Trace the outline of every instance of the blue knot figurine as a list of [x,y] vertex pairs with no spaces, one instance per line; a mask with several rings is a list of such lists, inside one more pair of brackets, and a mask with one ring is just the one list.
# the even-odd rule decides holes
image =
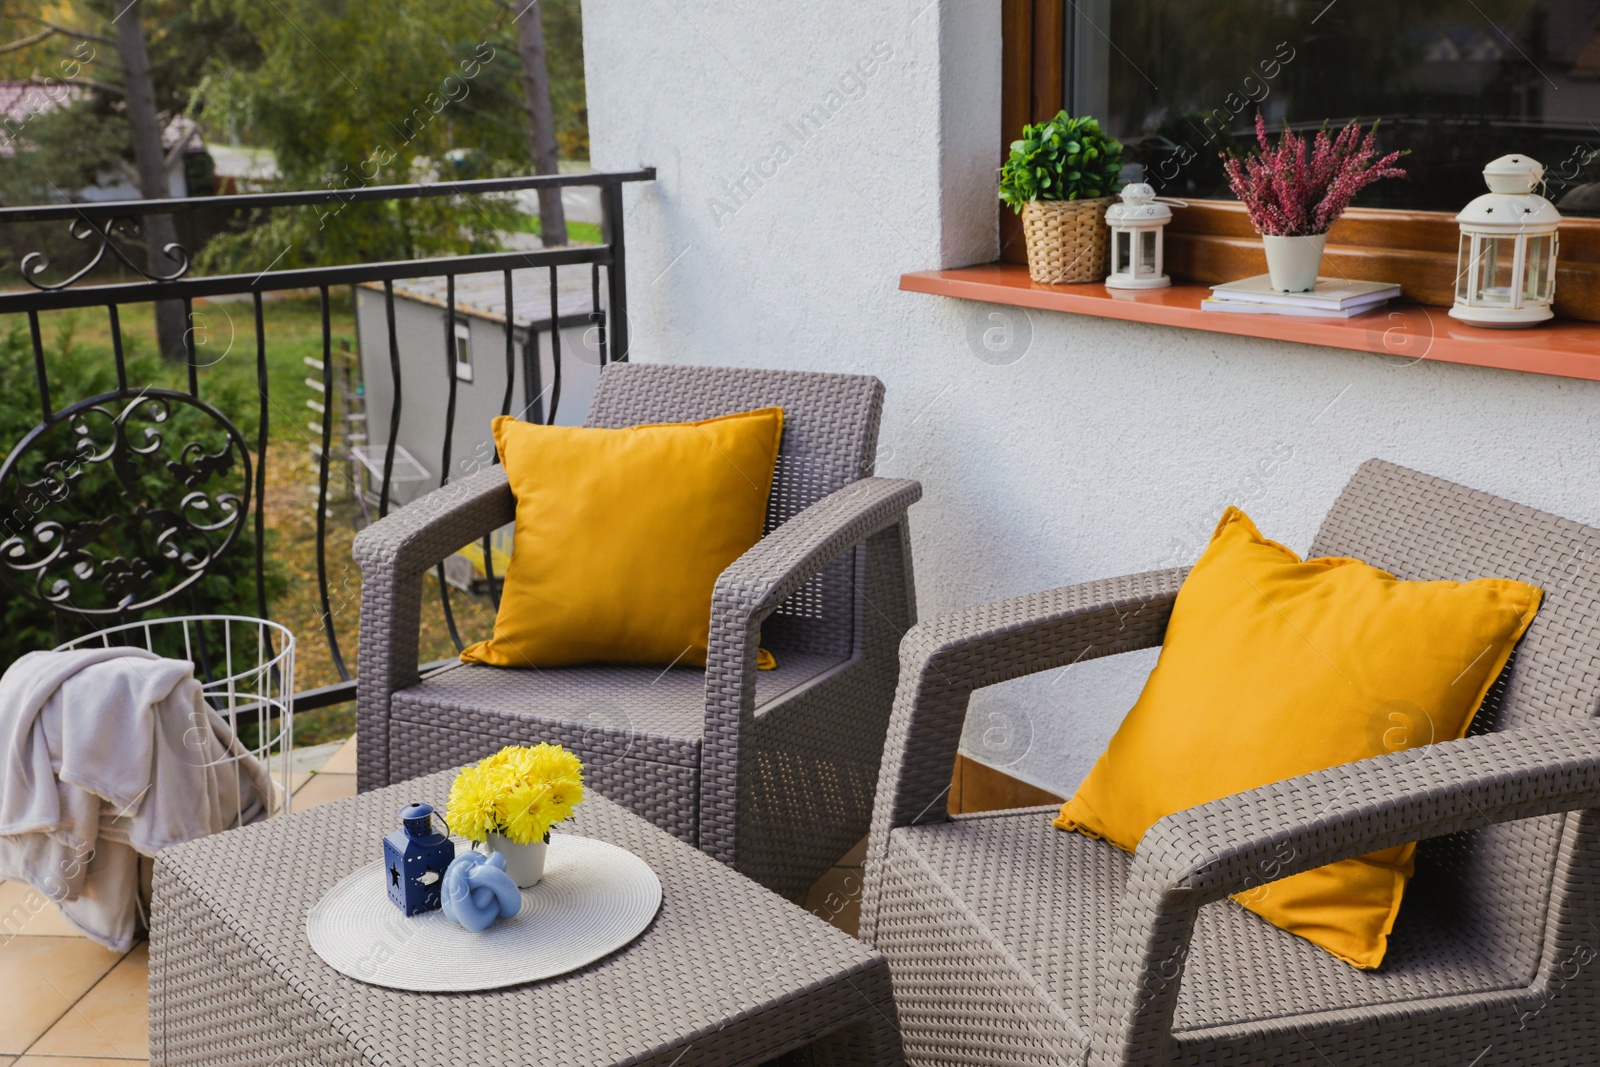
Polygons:
[[445,916],[470,931],[479,932],[500,919],[515,917],[523,903],[520,891],[505,869],[505,857],[497,852],[487,856],[475,851],[468,851],[456,857],[447,868],[442,885],[442,906]]
[[455,846],[446,835],[435,831],[432,821],[434,809],[425,803],[413,803],[401,809],[399,814],[403,828],[386,835],[383,843],[386,885],[389,898],[407,917],[440,908],[440,882],[455,853]]

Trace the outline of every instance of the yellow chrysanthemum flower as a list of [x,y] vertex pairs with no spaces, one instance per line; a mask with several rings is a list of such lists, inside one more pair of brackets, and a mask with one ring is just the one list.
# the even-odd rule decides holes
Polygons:
[[470,768],[460,773],[452,786],[445,821],[452,833],[471,841],[484,841],[491,830],[495,829],[498,818],[496,796],[499,791],[477,768]]
[[580,777],[562,777],[550,781],[550,801],[557,814],[554,822],[564,821],[572,816],[573,809],[584,797],[584,788]]
[[550,799],[550,786],[519,784],[499,796],[496,807],[502,831],[508,839],[517,844],[525,844],[542,839],[555,820]]
[[452,786],[445,822],[452,832],[471,841],[484,841],[490,832],[503,834],[511,841],[524,844],[544,838],[553,824],[571,818],[575,807],[584,797],[581,760],[560,746],[543,743],[535,746],[507,746],[460,772]]
[[575,756],[559,746],[546,743],[541,744],[524,750],[525,772],[531,780],[548,782],[558,778],[574,777],[580,773],[581,765]]

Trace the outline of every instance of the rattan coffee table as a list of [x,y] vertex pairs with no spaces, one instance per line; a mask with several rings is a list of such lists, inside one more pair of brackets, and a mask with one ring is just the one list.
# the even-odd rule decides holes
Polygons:
[[590,795],[567,830],[624,846],[647,861],[662,881],[663,906],[639,939],[603,960],[560,978],[486,993],[421,994],[370,986],[334,971],[312,951],[305,933],[306,912],[337,881],[375,857],[400,805],[416,799],[442,806],[454,772],[444,772],[166,850],[157,856],[151,941],[150,1006],[152,1065],[521,1065],[656,1064],[755,1064],[803,1048],[815,1062],[899,1065],[902,1057],[886,962],[864,945],[602,797]]

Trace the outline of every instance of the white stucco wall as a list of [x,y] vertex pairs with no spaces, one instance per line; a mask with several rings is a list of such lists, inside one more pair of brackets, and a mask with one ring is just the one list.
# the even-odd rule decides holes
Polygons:
[[[994,258],[994,167],[999,135],[1000,7],[991,0],[819,0],[800,6],[725,0],[591,0],[583,5],[593,165],[604,170],[654,164],[660,179],[626,193],[633,359],[869,372],[888,386],[879,471],[924,482],[913,533],[922,617],[1041,588],[1193,560],[1226,504],[1244,506],[1267,535],[1304,551],[1329,503],[1361,460],[1379,456],[1592,523],[1600,523],[1600,384],[976,304],[897,291],[900,273]],[[1074,788],[1131,702],[1152,657],[1096,662],[984,694],[969,722],[968,751],[1059,792]],[[828,116],[797,134],[799,116],[820,105]]]

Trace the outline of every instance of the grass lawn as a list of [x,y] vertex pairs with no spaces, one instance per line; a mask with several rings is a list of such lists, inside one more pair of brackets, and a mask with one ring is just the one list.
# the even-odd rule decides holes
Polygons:
[[[317,470],[311,448],[319,441],[309,426],[319,418],[305,403],[316,395],[304,381],[321,373],[303,361],[322,356],[320,303],[315,295],[264,300],[263,315],[268,386],[265,514],[270,562],[286,580],[286,592],[268,605],[270,616],[297,634],[296,689],[304,690],[340,680],[324,632],[317,579],[315,517]],[[197,301],[194,309],[201,399],[233,398],[223,412],[247,430],[252,453],[259,397],[253,303],[245,301]],[[361,579],[350,552],[358,514],[347,487],[332,487],[325,545],[330,607],[344,661],[352,676],[355,672]],[[112,347],[107,315],[100,311],[80,310],[41,314],[42,333],[52,358],[112,362]],[[310,745],[347,736],[356,728],[352,703],[296,715],[296,744]],[[421,655],[424,662],[453,656],[456,649],[446,630],[436,579],[429,575],[423,601]],[[157,352],[151,305],[130,305],[120,310],[125,350],[133,360]],[[486,637],[492,628],[493,606],[484,598],[469,598],[452,590],[452,604],[465,641]],[[342,338],[356,345],[352,300],[348,289],[331,293],[330,322],[334,351]],[[187,389],[187,367],[146,358],[153,385]],[[336,461],[329,472],[334,482],[344,479],[344,464]],[[78,397],[60,397],[58,407]]]
[[[568,242],[574,244],[603,244],[601,225],[595,223],[575,221],[567,219]],[[519,214],[514,228],[516,232],[520,232],[538,235],[542,233],[542,221],[537,214]]]

